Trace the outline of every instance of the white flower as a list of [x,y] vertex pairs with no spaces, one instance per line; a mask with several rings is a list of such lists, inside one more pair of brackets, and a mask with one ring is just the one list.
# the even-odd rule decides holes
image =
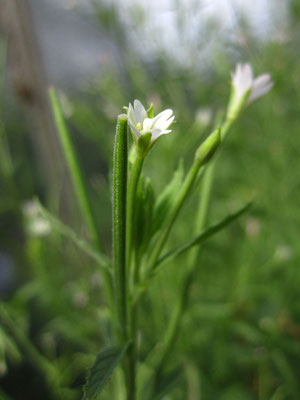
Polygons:
[[128,113],[128,122],[133,134],[136,144],[137,144],[142,136],[146,134],[150,133],[151,135],[149,142],[149,149],[153,144],[160,136],[172,132],[168,128],[174,120],[173,111],[169,109],[163,111],[153,118],[149,118],[146,110],[142,104],[139,100],[134,100],[134,105],[129,104]]
[[248,104],[267,93],[271,89],[273,85],[270,74],[266,73],[254,78],[252,68],[250,64],[241,64],[237,64],[235,72],[231,74],[232,80],[233,91],[230,103],[229,109],[230,115],[236,116],[241,109],[244,104]]
[[40,207],[38,201],[34,199],[25,202],[22,207],[23,214],[25,218],[26,227],[29,234],[35,237],[40,237],[48,235],[51,231],[51,227],[49,222],[43,216],[39,214],[40,212]]
[[28,232],[33,236],[38,237],[47,236],[51,231],[51,227],[49,222],[42,217],[39,216],[29,221],[27,228],[28,228]]

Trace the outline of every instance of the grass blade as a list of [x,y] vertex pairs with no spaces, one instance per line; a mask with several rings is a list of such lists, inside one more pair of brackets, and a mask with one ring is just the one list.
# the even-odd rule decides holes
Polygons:
[[68,166],[73,183],[75,192],[81,211],[86,222],[93,242],[98,247],[100,244],[99,235],[92,207],[88,193],[85,180],[77,158],[76,152],[71,139],[69,131],[65,122],[60,103],[55,89],[52,86],[49,90],[49,95],[57,130]]

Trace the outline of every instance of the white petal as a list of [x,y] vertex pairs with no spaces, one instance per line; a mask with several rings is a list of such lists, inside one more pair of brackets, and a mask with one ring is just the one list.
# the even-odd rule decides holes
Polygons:
[[237,100],[239,100],[251,87],[253,83],[253,72],[250,64],[237,64],[236,70],[235,71],[232,75],[232,83],[235,89]]
[[137,139],[142,135],[140,131],[136,128],[136,126],[131,124],[129,120],[128,120],[130,128],[131,128],[133,134],[136,138]]
[[163,131],[159,129],[154,129],[152,130],[152,134],[151,143],[152,143],[156,140],[162,135],[163,135],[167,134],[171,132],[171,130],[163,130]]
[[159,124],[168,119],[173,113],[174,112],[170,109],[166,109],[157,115],[154,119],[153,126],[158,127],[159,129]]
[[140,101],[136,99],[135,101],[134,99],[134,117],[136,124],[138,123],[142,123],[140,124],[143,125],[143,122],[146,117],[147,117],[147,113],[144,107]]
[[161,131],[160,135],[164,135],[169,133],[173,131],[171,130],[164,130],[162,131]]
[[161,134],[161,130],[159,129],[153,129],[152,132],[151,142],[152,144],[155,140],[159,139],[158,138]]
[[172,117],[167,120],[158,121],[155,125],[155,129],[156,128],[163,130],[166,130],[170,125],[173,121],[175,117],[174,115],[173,117]]
[[263,74],[255,79],[253,83],[252,90],[247,103],[249,103],[262,96],[268,92],[273,86],[273,83],[269,74]]
[[242,68],[242,73],[245,86],[250,87],[252,85],[253,81],[253,73],[252,68],[250,64],[244,64]]
[[131,104],[132,103],[129,103],[128,112],[128,120],[129,124],[136,126],[137,122],[136,122],[133,108]]
[[145,118],[145,120],[143,122],[143,129],[146,133],[146,131],[150,131],[152,129],[153,125],[153,119],[149,118]]

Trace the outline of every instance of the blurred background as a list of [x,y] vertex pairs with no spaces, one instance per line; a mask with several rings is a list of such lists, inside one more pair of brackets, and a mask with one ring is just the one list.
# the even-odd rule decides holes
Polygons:
[[[0,297],[3,308],[0,329],[0,399],[51,399],[45,382],[24,351],[30,342],[60,373],[63,386],[70,388],[74,399],[79,399],[87,370],[97,352],[109,342],[111,335],[101,276],[96,264],[69,241],[54,232],[50,225],[36,215],[36,197],[82,237],[88,236],[78,207],[53,122],[46,88],[51,85],[57,88],[88,187],[104,247],[109,255],[111,246],[111,195],[109,187],[114,132],[117,114],[136,98],[147,104],[154,103],[155,113],[169,107],[173,109],[177,122],[171,135],[164,137],[146,160],[145,174],[151,177],[157,195],[164,188],[182,157],[187,171],[195,150],[213,126],[216,116],[225,111],[230,91],[230,75],[237,62],[251,62],[256,75],[269,71],[275,84],[271,92],[247,108],[228,136],[219,159],[210,212],[210,221],[215,221],[253,197],[254,206],[249,214],[207,243],[200,254],[198,274],[192,286],[191,305],[173,350],[170,369],[182,364],[182,372],[157,399],[172,400],[300,400],[300,246],[299,242],[300,154],[300,55],[300,2],[296,0],[130,0],[1,0],[0,12]],[[156,280],[140,318],[141,335],[145,353],[161,338],[175,301],[185,263],[184,255],[167,268]],[[197,199],[195,195],[182,212],[169,244],[177,244],[189,238]],[[6,318],[28,341],[16,343],[6,326]],[[111,399],[109,387],[102,398]]]

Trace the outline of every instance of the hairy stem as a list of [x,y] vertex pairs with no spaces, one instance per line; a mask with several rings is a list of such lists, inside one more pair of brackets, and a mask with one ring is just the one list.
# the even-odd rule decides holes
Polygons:
[[119,115],[117,124],[114,147],[113,170],[113,263],[114,285],[115,305],[118,318],[118,335],[123,345],[127,339],[127,285],[126,262],[126,208],[127,186],[127,161],[128,157],[127,150],[127,115]]

